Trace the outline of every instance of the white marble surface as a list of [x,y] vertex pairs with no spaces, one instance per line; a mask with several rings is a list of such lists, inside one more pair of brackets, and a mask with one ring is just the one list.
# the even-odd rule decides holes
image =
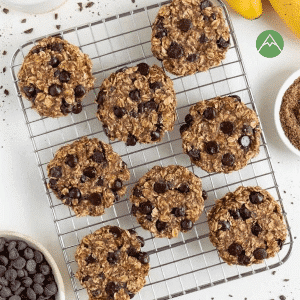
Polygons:
[[[54,226],[51,212],[46,201],[31,143],[15,93],[9,71],[1,72],[4,67],[8,69],[10,60],[14,50],[28,39],[55,32],[55,25],[60,25],[63,29],[147,5],[155,2],[155,0],[136,0],[134,4],[129,0],[95,0],[94,6],[79,13],[77,1],[70,0],[56,11],[59,15],[58,20],[54,20],[54,12],[41,15],[30,15],[11,10],[7,15],[2,12],[3,6],[0,0],[0,86],[4,85],[0,92],[0,230],[14,230],[31,236],[39,241],[51,252],[61,268],[67,291],[67,299],[75,299],[72,290]],[[276,95],[281,85],[290,74],[300,68],[299,40],[286,28],[284,24],[272,9],[268,1],[263,0],[264,12],[262,17],[253,21],[245,20],[229,9],[241,50],[250,82],[266,135],[277,178],[294,237],[298,237],[300,232],[300,220],[299,216],[300,209],[299,196],[300,192],[299,177],[299,158],[293,154],[283,145],[276,132],[273,117],[273,107]],[[270,270],[259,274],[187,295],[177,299],[221,300],[228,299],[245,300],[260,300],[279,299],[279,295],[285,295],[287,299],[300,299],[299,258],[299,237],[295,242],[291,257],[286,263],[276,270],[276,275],[272,275]],[[283,36],[285,44],[283,52],[277,58],[269,59],[260,56],[256,51],[255,42],[258,35],[263,31],[269,29],[277,30]],[[35,28],[31,34],[27,35],[22,32],[30,28]],[[4,89],[11,91],[9,96],[4,95]],[[21,20],[26,18],[27,22],[21,25]],[[7,55],[2,55],[3,50],[7,50]],[[82,1],[85,6],[87,1]]]

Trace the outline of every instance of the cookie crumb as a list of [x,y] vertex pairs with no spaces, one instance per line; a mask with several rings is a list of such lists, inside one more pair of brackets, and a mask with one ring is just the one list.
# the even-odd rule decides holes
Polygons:
[[133,4],[134,2],[135,4],[135,0],[131,0]]
[[33,32],[33,28],[31,28],[29,29],[24,31],[25,34],[29,34]]
[[285,279],[282,281],[287,282],[289,281],[289,279]]
[[3,73],[7,72],[6,71],[6,67],[3,68]]
[[274,271],[273,270],[272,275],[275,275],[276,273],[276,271]]
[[279,298],[281,300],[286,300],[286,297],[284,295],[280,295]]
[[87,3],[85,7],[88,8],[92,7],[94,4],[94,2],[90,2],[88,3]]
[[2,55],[6,55],[7,53],[7,51],[5,49],[2,53]]
[[27,20],[26,19],[22,19],[21,22],[22,23],[26,23]]
[[58,14],[56,12],[55,14],[55,20],[59,19],[58,18]]
[[83,6],[81,2],[77,3],[79,7],[79,8],[80,13],[83,9]]
[[6,8],[4,8],[3,11],[6,15],[7,14],[9,13],[9,10]]
[[233,296],[229,294],[229,297],[233,297]]
[[56,28],[59,30],[61,27],[61,25],[56,25]]
[[5,88],[4,93],[7,97],[9,95],[9,91],[6,89]]

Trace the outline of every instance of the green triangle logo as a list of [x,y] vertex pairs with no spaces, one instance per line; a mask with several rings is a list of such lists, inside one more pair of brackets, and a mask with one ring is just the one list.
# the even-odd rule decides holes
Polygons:
[[263,56],[268,58],[272,58],[278,56],[282,51],[284,46],[284,42],[282,36],[277,32],[273,30],[269,30],[262,32],[258,37],[256,41],[256,47],[259,53]]

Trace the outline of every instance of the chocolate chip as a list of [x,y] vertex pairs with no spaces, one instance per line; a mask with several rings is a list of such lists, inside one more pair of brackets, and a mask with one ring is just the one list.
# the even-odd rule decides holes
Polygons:
[[64,70],[62,70],[59,75],[59,78],[60,82],[65,83],[67,83],[71,78],[71,73],[68,72]]
[[92,205],[97,206],[101,204],[102,202],[102,195],[99,193],[93,193],[89,195],[88,198],[88,199]]
[[50,49],[53,51],[61,52],[64,48],[63,44],[61,43],[55,43],[51,45],[50,44]]
[[167,192],[169,188],[168,184],[165,182],[156,182],[153,187],[154,191],[159,194]]
[[102,125],[103,129],[104,132],[107,137],[111,137],[110,131],[107,125]]
[[129,95],[130,99],[137,102],[138,101],[139,101],[141,97],[140,95],[140,91],[139,89],[135,89],[131,91],[130,90]]
[[95,167],[90,166],[90,167],[85,168],[83,172],[83,175],[89,178],[95,178],[97,173],[97,171]]
[[107,261],[111,264],[116,264],[118,262],[120,254],[119,251],[114,251],[116,252],[108,252],[107,259]]
[[182,124],[184,125],[180,126],[180,134],[184,134],[182,133],[186,131],[190,128],[190,125],[188,124]]
[[158,232],[160,232],[166,229],[167,225],[167,223],[159,220],[157,220],[156,223],[156,228]]
[[23,91],[25,94],[30,100],[35,98],[37,94],[37,90],[34,85],[31,84],[30,86],[25,86],[23,89]]
[[167,29],[163,28],[165,29],[162,29],[158,31],[157,32],[155,36],[156,38],[161,39],[166,36],[168,35],[168,33]]
[[137,258],[142,264],[148,264],[150,262],[150,258],[148,254],[145,252],[139,252]]
[[33,32],[33,28],[31,28],[24,31],[25,34],[29,34]]
[[169,58],[173,59],[177,59],[183,56],[184,54],[184,50],[182,46],[175,42],[172,42],[170,46],[167,51],[167,54]]
[[97,150],[96,150],[91,157],[91,160],[95,162],[100,164],[101,163],[105,161],[106,159],[105,160],[105,155],[101,152]]
[[192,54],[188,55],[188,56],[186,60],[189,62],[195,62],[198,58],[198,54]]
[[264,197],[261,193],[253,191],[252,191],[249,196],[250,202],[253,204],[261,204],[263,201]]
[[73,168],[77,165],[78,161],[78,159],[76,155],[72,155],[70,154],[66,156],[65,163],[66,164],[70,167]]
[[60,95],[62,91],[62,87],[56,84],[53,84],[49,87],[48,92],[49,94],[54,97]]
[[238,141],[242,149],[247,149],[249,148],[251,144],[251,140],[249,136],[245,135],[241,136],[238,140]]
[[163,16],[159,16],[156,26],[157,29],[164,29],[164,24],[163,23],[164,17]]
[[77,85],[74,90],[75,96],[76,98],[80,98],[84,96],[86,92],[85,88],[81,85]]
[[229,254],[234,256],[238,256],[242,253],[243,249],[241,245],[237,243],[233,243],[229,246],[228,250]]
[[50,177],[59,178],[62,176],[62,168],[59,166],[51,168],[49,172],[50,176]]
[[117,293],[120,289],[120,287],[118,283],[112,282],[108,282],[105,288],[106,293],[114,298],[115,297],[113,297],[115,293]]
[[141,74],[141,75],[146,76],[149,74],[150,69],[148,64],[146,63],[141,63],[137,65],[138,69],[137,71]]
[[229,167],[234,165],[235,160],[235,156],[233,154],[227,153],[222,156],[222,160],[221,161],[224,166],[229,166]]
[[214,108],[213,107],[209,107],[205,109],[203,113],[203,117],[208,120],[213,120],[216,116],[216,112]]
[[268,255],[267,254],[266,250],[262,248],[258,248],[254,250],[253,255],[255,259],[260,260],[267,258]]
[[239,210],[240,215],[241,217],[244,221],[250,218],[251,216],[251,212],[250,210],[246,208],[245,204],[243,204]]
[[34,49],[31,51],[33,54],[40,54],[38,53],[43,52],[47,49],[44,47],[38,47]]
[[234,130],[234,125],[233,123],[229,121],[224,121],[226,122],[223,122],[220,124],[220,128],[223,133],[228,135],[232,135],[232,134]]
[[131,210],[131,214],[135,216],[136,216],[136,214],[139,209],[136,205],[133,204]]
[[127,146],[135,146],[137,142],[137,139],[134,135],[130,134],[129,133],[126,143]]
[[70,189],[69,190],[68,196],[73,199],[80,199],[81,197],[81,193],[79,189],[74,187],[73,187]]
[[88,281],[91,277],[88,275],[82,278],[82,282],[84,282]]
[[96,183],[96,186],[103,186],[104,184],[104,179],[101,177],[99,177]]
[[69,105],[63,97],[62,99],[62,103],[60,109],[63,114],[66,115],[72,111],[72,108],[70,104]]
[[187,152],[187,153],[191,159],[196,160],[194,161],[199,161],[201,158],[200,150],[198,149],[192,148],[192,149]]
[[208,142],[205,145],[205,149],[207,153],[211,155],[215,154],[219,152],[219,145],[216,143],[218,142],[212,141]]
[[132,118],[137,118],[138,117],[138,113],[134,111],[130,111],[129,114]]
[[129,229],[128,231],[132,236],[132,234],[136,234],[136,230],[134,229]]
[[211,2],[212,1],[205,0],[201,2],[200,5],[200,9],[203,10],[208,7],[209,7],[213,6]]
[[122,189],[123,183],[120,179],[116,179],[114,183],[113,184],[111,189],[114,191],[120,191],[118,190]]
[[240,214],[239,210],[229,210],[229,214],[233,217],[233,219],[237,220],[238,219],[241,217]]
[[97,96],[96,103],[97,101],[98,105],[102,106],[104,104],[106,93],[102,90],[101,89]]
[[132,292],[128,290],[126,290],[127,295],[131,298],[130,299],[134,298],[135,294]]
[[151,135],[151,141],[156,141],[160,139],[160,132],[158,131],[152,131],[150,135]]
[[193,25],[191,20],[190,19],[182,18],[184,19],[179,20],[178,25],[178,27],[181,31],[186,32],[190,30],[192,26]]
[[230,95],[229,97],[235,98],[236,101],[241,102],[241,100],[240,96],[236,95]]
[[113,109],[115,116],[119,119],[121,119],[126,113],[126,109],[123,107],[121,107],[115,106]]
[[243,250],[241,254],[238,257],[238,262],[241,266],[242,265],[246,266],[250,264],[250,257],[249,257],[245,255],[245,251]]
[[178,191],[181,193],[188,193],[190,190],[189,185],[187,183],[183,183],[179,186]]
[[220,230],[225,231],[230,230],[230,222],[226,221],[219,221],[219,223],[221,226]]
[[145,242],[143,237],[139,236],[136,236],[137,239],[141,246],[142,247],[146,246],[145,245]]
[[199,42],[203,44],[208,42],[209,40],[205,35],[204,33],[200,36],[199,41]]
[[191,114],[187,114],[185,117],[185,121],[187,124],[191,124],[193,122],[193,118]]
[[279,239],[277,241],[280,251],[282,249],[284,242],[283,240]]
[[223,37],[219,37],[221,38],[216,42],[218,47],[222,49],[227,48],[230,46],[230,40],[229,38],[227,42]]
[[101,280],[105,280],[105,274],[102,272],[98,274],[98,276]]
[[140,204],[138,209],[140,213],[146,215],[151,214],[153,209],[154,209],[154,207],[150,201],[146,201],[148,202],[143,202]]
[[204,201],[208,199],[208,195],[206,191],[204,189],[202,192],[202,196],[204,200]]
[[91,255],[89,255],[85,260],[87,265],[90,264],[97,262],[97,259],[95,258]]
[[60,63],[60,62],[58,58],[54,56],[51,56],[51,58],[49,62],[49,66],[50,65],[54,68],[56,68]]
[[73,105],[72,112],[72,113],[77,114],[79,114],[82,110],[83,108],[81,103],[77,103],[74,107]]
[[242,133],[249,135],[253,135],[253,130],[251,126],[247,125],[243,125],[242,129]]
[[137,257],[138,253],[135,247],[131,246],[127,249],[126,253],[127,251],[128,256],[135,257]]
[[252,225],[251,231],[253,235],[258,236],[261,231],[262,233],[262,229],[258,223],[257,221],[253,226]]
[[212,20],[216,20],[216,14],[214,13],[212,13],[210,17],[211,17]]
[[109,232],[116,238],[120,238],[122,234],[122,230],[118,227],[117,226],[113,226],[109,228]]
[[149,83],[149,85],[150,89],[154,91],[154,93],[157,89],[161,89],[163,85],[161,82],[152,82],[154,83]]
[[147,102],[143,102],[144,107],[144,111],[148,111],[157,110],[158,108],[158,106],[154,99],[151,99],[151,100]]
[[181,229],[185,231],[188,231],[192,229],[194,224],[193,223],[192,221],[188,219],[185,219],[181,221]]
[[186,209],[184,208],[186,207],[175,207],[177,208],[173,208],[171,212],[173,214],[177,217],[181,217],[185,216]]

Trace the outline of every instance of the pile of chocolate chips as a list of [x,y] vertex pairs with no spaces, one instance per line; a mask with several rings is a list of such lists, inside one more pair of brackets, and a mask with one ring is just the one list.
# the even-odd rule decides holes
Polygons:
[[55,295],[58,290],[52,270],[41,252],[28,246],[27,243],[21,240],[8,240],[0,236],[0,300],[20,300],[24,299],[35,300],[55,300]]

